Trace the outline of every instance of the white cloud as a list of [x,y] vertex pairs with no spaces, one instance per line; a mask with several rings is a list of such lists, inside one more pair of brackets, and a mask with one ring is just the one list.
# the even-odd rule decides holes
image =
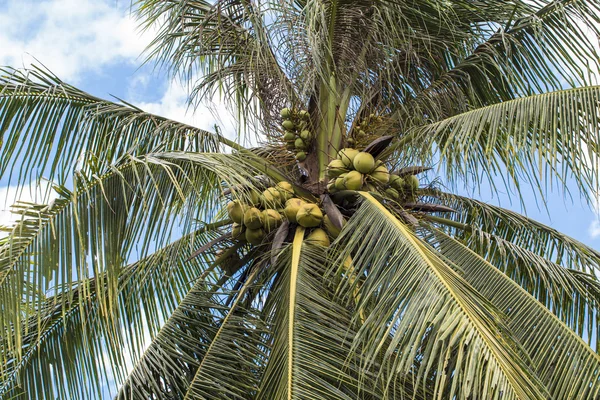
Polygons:
[[[10,212],[10,207],[16,203],[17,199],[22,202],[36,203],[41,204],[46,204],[56,198],[56,193],[53,191],[48,192],[48,183],[44,181],[39,184],[33,182],[20,188],[16,186],[8,186],[0,187],[0,226],[9,226],[21,217]],[[0,233],[0,237],[2,237],[3,233]]]
[[63,80],[78,81],[85,71],[101,71],[104,66],[119,62],[139,63],[138,57],[149,42],[149,35],[142,35],[137,28],[138,24],[130,13],[127,1],[103,0],[0,0],[0,65],[19,67],[27,66],[37,59]]

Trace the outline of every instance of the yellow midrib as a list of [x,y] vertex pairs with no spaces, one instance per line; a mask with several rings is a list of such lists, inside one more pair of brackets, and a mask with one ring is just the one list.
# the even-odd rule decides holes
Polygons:
[[293,242],[292,253],[292,259],[290,275],[290,283],[288,319],[288,397],[287,395],[288,400],[292,400],[293,352],[294,330],[295,316],[298,272],[300,259],[301,248],[304,236],[304,228],[299,226],[296,230]]

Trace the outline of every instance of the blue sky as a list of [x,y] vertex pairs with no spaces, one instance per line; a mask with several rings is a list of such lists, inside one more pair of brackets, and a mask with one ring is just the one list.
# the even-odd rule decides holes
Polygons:
[[[199,109],[195,115],[186,111],[185,90],[179,85],[170,81],[163,73],[156,72],[149,66],[139,68],[142,60],[140,54],[150,40],[151,33],[142,34],[137,28],[137,24],[128,12],[129,0],[0,0],[0,64],[18,67],[27,66],[37,59],[62,79],[97,96],[107,98],[114,95],[124,99],[147,111],[205,128],[212,128],[216,122],[225,128],[225,132],[233,133],[231,118],[219,101]],[[577,197],[573,201],[566,199],[559,193],[552,193],[548,199],[548,211],[535,205],[533,194],[525,192],[525,200],[529,205],[526,214],[600,250],[600,225],[596,213]],[[14,188],[7,187],[5,179],[0,181],[0,224],[8,222],[10,217],[3,199],[14,199]],[[480,198],[521,212],[519,202],[511,204],[508,195],[493,198],[488,194],[482,193]],[[36,194],[27,192],[21,195],[26,201]]]

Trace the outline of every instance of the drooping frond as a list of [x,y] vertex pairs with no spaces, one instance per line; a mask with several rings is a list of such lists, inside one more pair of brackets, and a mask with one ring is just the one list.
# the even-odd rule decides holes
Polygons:
[[523,186],[534,187],[542,196],[547,193],[548,187],[554,184],[563,189],[568,178],[574,180],[583,196],[588,197],[590,191],[599,185],[600,174],[596,167],[600,146],[600,120],[598,114],[600,103],[600,86],[593,86],[548,93],[522,98],[468,111],[435,123],[415,128],[409,132],[424,156],[438,155],[450,181],[473,179],[477,185],[483,177],[494,189],[499,185],[519,188]]
[[196,277],[203,273],[212,257],[208,255],[202,258],[187,259],[192,250],[208,241],[214,234],[210,228],[202,228],[147,257],[121,269],[118,279],[116,299],[112,308],[107,308],[99,294],[109,288],[97,288],[98,284],[106,285],[105,273],[98,278],[92,278],[70,289],[44,299],[36,311],[21,327],[21,355],[19,356],[6,345],[8,338],[3,338],[1,344],[3,359],[0,387],[0,396],[8,398],[55,398],[59,399],[86,398],[94,399],[102,397],[102,391],[110,387],[109,378],[119,382],[151,338],[156,334],[163,322],[189,290]]
[[596,398],[600,390],[600,357],[592,349],[545,308],[515,283],[510,280],[495,267],[457,241],[439,231],[434,231],[439,250],[442,254],[461,268],[465,280],[507,316],[506,326],[525,351],[536,375],[544,384],[553,398]]
[[523,350],[504,328],[502,313],[491,304],[466,282],[454,265],[418,238],[401,222],[369,194],[363,192],[364,203],[348,224],[338,239],[341,253],[338,264],[349,255],[353,255],[353,262],[362,283],[342,286],[343,291],[357,290],[360,295],[360,306],[369,315],[357,335],[357,340],[363,347],[367,358],[383,353],[383,366],[389,373],[382,376],[391,384],[391,377],[411,373],[416,375],[417,390],[428,388],[434,392],[434,396],[493,398],[502,394],[503,398],[547,398],[547,391],[528,366]]
[[144,112],[127,104],[117,104],[90,95],[63,82],[45,70],[35,67],[29,70],[0,69],[0,178],[10,174],[10,181],[22,185],[43,175],[48,181],[64,184],[77,169],[87,174],[105,172],[108,166],[117,165],[124,160],[126,154],[140,156],[151,152],[172,151],[216,151],[219,147],[219,136],[208,132]]

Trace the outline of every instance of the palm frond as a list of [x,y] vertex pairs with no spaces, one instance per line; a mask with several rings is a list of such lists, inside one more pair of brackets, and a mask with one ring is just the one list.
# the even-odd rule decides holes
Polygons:
[[[383,365],[388,374],[381,374],[385,384],[391,385],[391,379],[409,373],[416,375],[417,391],[429,387],[435,397],[471,397],[492,398],[501,394],[503,398],[547,398],[547,390],[529,367],[523,350],[513,339],[504,327],[502,313],[480,295],[461,275],[455,266],[418,238],[402,223],[369,194],[362,192],[365,201],[338,238],[339,251],[338,266],[347,256],[352,255],[357,274],[361,278],[359,307],[364,309],[368,317],[358,333],[355,341],[361,344],[368,359],[383,353]],[[341,291],[353,291],[357,285],[344,284]]]
[[437,241],[437,247],[442,254],[462,269],[464,278],[508,317],[506,325],[511,334],[521,345],[527,354],[536,374],[546,387],[553,398],[592,398],[597,397],[600,390],[600,357],[581,339],[537,301],[483,258],[446,234],[437,230],[433,232]]
[[62,184],[77,170],[90,174],[121,162],[127,153],[137,157],[152,152],[169,151],[201,151],[211,152],[219,149],[220,139],[218,135],[150,114],[126,104],[113,103],[90,95],[63,82],[44,69],[34,67],[30,70],[0,69],[0,178],[9,173],[12,182],[15,178],[20,186],[43,175],[50,181]]
[[[0,396],[8,398],[53,398],[62,399],[102,397],[102,393],[112,386],[109,380],[121,381],[148,341],[156,335],[163,321],[175,308],[191,287],[195,279],[206,271],[214,257],[208,254],[188,261],[188,256],[196,246],[200,246],[210,240],[219,224],[202,228],[163,248],[151,255],[121,269],[118,279],[114,308],[107,308],[98,294],[107,290],[107,272],[46,299],[20,328],[21,340],[20,357],[6,345],[9,338],[3,337],[0,347],[3,355],[3,362],[0,386]],[[103,290],[97,285],[104,285]]]

